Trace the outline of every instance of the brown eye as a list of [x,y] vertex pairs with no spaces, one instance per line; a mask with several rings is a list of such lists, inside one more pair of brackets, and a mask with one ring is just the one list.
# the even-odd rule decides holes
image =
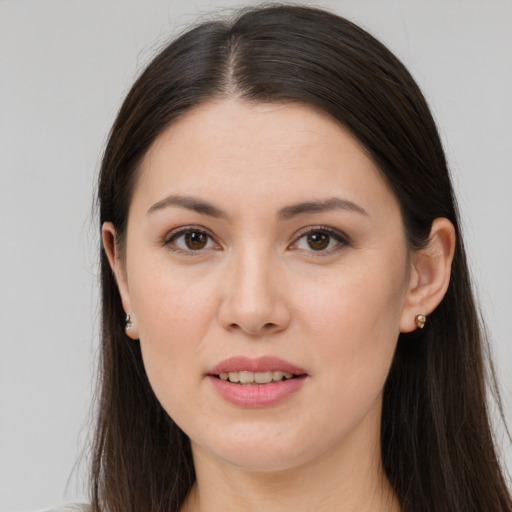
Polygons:
[[314,232],[307,235],[307,242],[309,246],[313,250],[318,251],[326,249],[329,245],[330,241],[330,235],[326,233],[320,232]]
[[192,231],[185,233],[184,238],[185,243],[188,249],[193,250],[199,250],[205,248],[208,242],[208,235],[202,232],[195,231]]
[[302,230],[302,235],[298,237],[294,243],[290,247],[291,249],[304,251],[312,253],[315,252],[320,254],[318,255],[331,255],[349,245],[349,240],[344,234],[332,228],[323,226],[321,227],[316,227],[306,228]]
[[184,228],[175,233],[167,240],[165,245],[176,251],[185,253],[198,252],[213,249],[219,249],[219,247],[208,233],[199,229],[193,228]]

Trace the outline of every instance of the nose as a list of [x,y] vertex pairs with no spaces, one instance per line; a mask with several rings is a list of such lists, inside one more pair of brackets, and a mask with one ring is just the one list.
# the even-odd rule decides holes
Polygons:
[[284,296],[282,268],[269,256],[262,251],[252,251],[248,249],[233,258],[230,265],[226,268],[224,284],[224,293],[219,308],[218,317],[222,326],[231,331],[239,331],[254,337],[264,336],[277,333],[287,328],[291,319],[289,307]]

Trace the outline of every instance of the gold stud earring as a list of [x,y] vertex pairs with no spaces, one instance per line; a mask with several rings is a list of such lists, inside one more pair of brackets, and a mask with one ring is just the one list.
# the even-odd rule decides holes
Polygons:
[[126,313],[125,322],[125,331],[128,331],[133,327],[133,323],[132,323],[130,318],[130,314]]
[[422,314],[418,314],[415,318],[415,322],[417,326],[419,329],[423,329],[425,325],[426,321],[426,316]]

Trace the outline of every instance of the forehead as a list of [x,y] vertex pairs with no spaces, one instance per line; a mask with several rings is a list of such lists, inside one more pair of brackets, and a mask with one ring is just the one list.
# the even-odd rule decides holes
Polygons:
[[233,99],[224,99],[201,104],[190,111],[165,130],[153,143],[144,160],[143,168],[150,164],[156,154],[163,157],[163,152],[174,151],[179,145],[183,150],[195,145],[195,152],[188,157],[195,158],[207,155],[220,158],[238,157],[243,158],[243,152],[266,150],[258,155],[261,161],[274,161],[281,159],[293,164],[292,157],[303,156],[321,151],[325,154],[326,147],[337,148],[342,144],[345,153],[350,153],[354,157],[366,157],[356,138],[334,119],[323,112],[307,105],[292,103],[256,103]]
[[297,104],[253,103],[232,99],[207,102],[197,107],[172,124],[156,139],[143,160],[134,196],[143,196],[144,202],[157,201],[169,193],[203,195],[221,201],[231,201],[244,196],[246,200],[267,201],[272,197],[293,201],[309,200],[313,196],[328,197],[335,191],[354,200],[377,204],[396,201],[380,171],[367,155],[359,142],[351,133],[329,116],[308,106]]

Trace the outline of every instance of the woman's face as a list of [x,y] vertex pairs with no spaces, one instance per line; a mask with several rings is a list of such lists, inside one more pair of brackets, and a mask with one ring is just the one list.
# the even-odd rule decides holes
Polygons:
[[129,335],[139,338],[148,378],[162,406],[191,439],[195,457],[203,455],[242,468],[260,470],[288,468],[325,457],[378,446],[382,392],[404,316],[414,314],[407,309],[409,268],[399,205],[379,171],[350,134],[326,116],[304,106],[289,104],[256,104],[233,100],[221,100],[204,104],[177,121],[158,138],[145,157],[130,207],[127,231],[125,273],[118,277],[124,305],[135,324]]

